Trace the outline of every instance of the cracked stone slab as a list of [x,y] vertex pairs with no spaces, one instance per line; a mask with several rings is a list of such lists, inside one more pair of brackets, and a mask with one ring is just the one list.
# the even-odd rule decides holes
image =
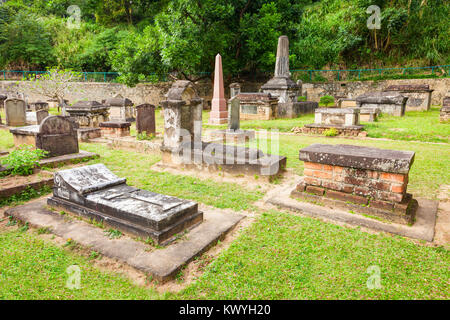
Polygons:
[[352,225],[361,226],[366,228],[395,234],[406,237],[432,242],[434,237],[436,220],[438,205],[438,201],[426,199],[417,199],[419,205],[416,214],[416,220],[414,224],[410,226],[380,221],[357,214],[353,214],[339,209],[327,207],[299,201],[290,197],[291,191],[296,187],[291,184],[288,186],[284,185],[271,191],[265,198],[265,202],[272,204],[279,207],[298,212],[302,214],[316,218],[322,218]]
[[217,211],[204,211],[204,221],[196,227],[191,230],[177,242],[171,244],[166,247],[149,252],[149,246],[126,236],[116,239],[111,239],[105,234],[104,230],[81,220],[67,218],[47,209],[45,198],[30,203],[7,210],[4,215],[13,217],[36,228],[49,228],[52,233],[65,239],[71,239],[83,246],[88,247],[106,256],[124,262],[137,269],[151,275],[159,281],[164,282],[173,278],[184,266],[225,236],[245,216]]

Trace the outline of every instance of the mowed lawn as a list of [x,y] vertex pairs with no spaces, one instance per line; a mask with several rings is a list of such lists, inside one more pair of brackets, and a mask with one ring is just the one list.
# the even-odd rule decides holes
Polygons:
[[[405,299],[449,299],[450,263],[449,251],[440,247],[429,247],[398,236],[365,233],[358,228],[347,228],[307,217],[276,211],[264,211],[252,205],[265,195],[262,191],[248,189],[243,185],[224,183],[187,176],[152,171],[149,167],[161,159],[158,154],[146,154],[121,150],[112,150],[103,145],[95,144],[81,144],[81,149],[99,153],[102,157],[88,163],[103,163],[121,177],[126,177],[129,184],[150,190],[189,199],[215,207],[257,212],[256,221],[239,235],[227,250],[223,251],[215,261],[205,267],[203,275],[179,293],[158,294],[155,289],[133,285],[129,279],[117,273],[101,271],[93,266],[91,259],[41,238],[36,231],[6,227],[0,233],[0,299],[227,299]],[[279,135],[279,153],[288,157],[288,166],[301,175],[304,164],[298,160],[298,150],[313,143],[354,144],[383,148],[416,151],[416,159],[411,171],[408,191],[419,197],[434,198],[440,185],[449,183],[450,149],[447,144],[438,144],[404,141],[359,140],[289,135]],[[67,267],[76,264],[81,268],[81,290],[66,289]],[[8,131],[0,130],[0,150],[13,148],[12,137]],[[373,269],[380,269],[380,288],[370,289],[366,282],[374,276]]]

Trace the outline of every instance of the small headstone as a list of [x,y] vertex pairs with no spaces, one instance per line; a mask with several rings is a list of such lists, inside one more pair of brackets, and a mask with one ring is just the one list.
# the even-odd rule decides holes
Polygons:
[[232,98],[231,97],[229,107],[230,105],[230,109],[228,113],[228,118],[229,116],[228,123],[228,129],[233,130],[239,130],[240,128],[240,102],[239,98],[235,96],[235,97]]
[[155,106],[150,104],[142,104],[136,107],[137,114],[136,117],[136,129],[138,133],[146,132],[148,134],[155,134],[156,132],[155,117]]
[[232,98],[238,95],[241,91],[241,87],[239,83],[233,83],[229,85],[230,89],[230,98]]
[[6,123],[9,126],[25,126],[26,124],[26,103],[24,100],[20,99],[13,98],[11,99],[7,99],[4,103],[5,105]]

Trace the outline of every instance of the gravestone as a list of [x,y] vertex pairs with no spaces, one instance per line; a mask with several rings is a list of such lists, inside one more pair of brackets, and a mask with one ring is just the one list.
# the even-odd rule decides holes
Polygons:
[[450,96],[446,96],[443,100],[443,104],[440,110],[440,122],[443,123],[450,123]]
[[240,128],[240,102],[239,97],[235,96],[229,100],[229,107],[228,118],[229,116],[228,123],[228,129],[233,130],[239,130]]
[[102,164],[97,164],[59,171],[55,173],[53,195],[47,201],[48,205],[55,208],[62,209],[87,218],[91,218],[128,233],[145,238],[150,237],[158,244],[163,244],[169,242],[173,236],[195,226],[203,221],[203,212],[198,211],[198,204],[194,202],[160,194],[128,186],[125,178],[119,178]]
[[1,95],[0,93],[0,109],[3,109],[4,107],[4,102],[7,98],[7,96],[5,95]]
[[275,119],[277,114],[278,100],[275,96],[274,98],[270,93],[241,93],[237,95],[240,102],[240,120],[270,120]]
[[406,108],[407,97],[394,91],[395,92],[382,91],[384,92],[369,92],[359,96],[356,99],[356,104],[358,108],[376,108],[380,109],[381,113],[386,113],[395,116],[404,116]]
[[210,115],[209,124],[216,125],[222,124],[227,122],[228,115],[227,112],[227,105],[224,92],[224,86],[222,64],[222,59],[219,53],[218,55],[217,53],[215,63],[214,79],[213,90],[213,97],[211,103],[211,110]]
[[241,87],[239,83],[233,83],[229,85],[230,89],[230,98],[232,98],[238,95],[241,91]]
[[27,124],[32,125],[39,125],[49,114],[47,110],[41,109],[43,110],[33,111],[27,111],[26,114],[26,118]]
[[9,126],[17,127],[26,125],[26,102],[21,99],[12,98],[10,99],[6,99],[4,103],[5,105],[6,124]]
[[44,119],[40,125],[34,125],[10,129],[10,131],[13,135],[15,145],[29,144],[35,147],[49,152],[48,156],[51,157],[59,156],[68,154],[79,153],[79,148],[75,123],[67,117],[59,116],[49,116]]
[[145,132],[149,135],[150,134],[156,134],[155,111],[155,106],[150,104],[142,104],[136,107],[136,129],[139,134]]

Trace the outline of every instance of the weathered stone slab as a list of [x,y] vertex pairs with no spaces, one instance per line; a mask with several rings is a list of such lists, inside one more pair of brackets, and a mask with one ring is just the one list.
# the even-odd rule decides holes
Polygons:
[[278,102],[276,97],[274,97],[269,93],[241,93],[236,96],[240,103],[240,119],[245,120],[270,120],[276,118]]
[[413,151],[404,151],[381,149],[375,148],[340,144],[336,145],[314,144],[300,150],[299,155],[299,160],[304,161],[337,166],[350,167],[358,169],[366,169],[386,172],[406,174],[409,173],[410,168],[413,163],[415,154]]
[[168,242],[173,235],[200,223],[203,219],[203,214],[198,209],[197,203],[151,192],[126,185],[126,179],[117,177],[102,164],[81,167],[60,171],[55,174],[55,186],[53,196],[48,199],[48,205],[56,207],[60,207],[79,215],[102,221],[107,224],[129,233],[144,237],[150,237],[158,243]]
[[228,129],[231,130],[239,130],[240,128],[240,101],[238,97],[235,96],[229,100],[228,121]]
[[48,111],[49,109],[49,104],[46,102],[38,101],[29,104],[27,109],[30,111],[36,112],[40,110],[44,110]]
[[26,125],[26,104],[24,100],[20,99],[13,98],[11,99],[6,99],[4,103],[5,108],[6,122],[7,126],[17,127]]
[[142,104],[136,107],[137,116],[136,114],[136,129],[138,133],[141,133],[146,132],[148,135],[157,133],[156,132],[155,113],[155,106],[150,104]]
[[11,216],[36,228],[47,228],[54,234],[66,239],[71,239],[82,245],[98,252],[108,257],[116,259],[125,263],[152,276],[158,281],[163,282],[173,279],[180,270],[197,256],[204,252],[221,239],[242,219],[243,215],[205,211],[205,221],[188,232],[181,240],[166,247],[149,252],[148,245],[125,236],[118,239],[109,239],[103,230],[83,221],[71,220],[47,209],[45,200],[40,200],[10,209],[5,212],[5,216]]
[[46,110],[40,109],[42,110],[34,111],[27,111],[26,114],[26,118],[27,124],[33,125],[37,125],[41,124],[44,119],[49,115],[48,111]]

